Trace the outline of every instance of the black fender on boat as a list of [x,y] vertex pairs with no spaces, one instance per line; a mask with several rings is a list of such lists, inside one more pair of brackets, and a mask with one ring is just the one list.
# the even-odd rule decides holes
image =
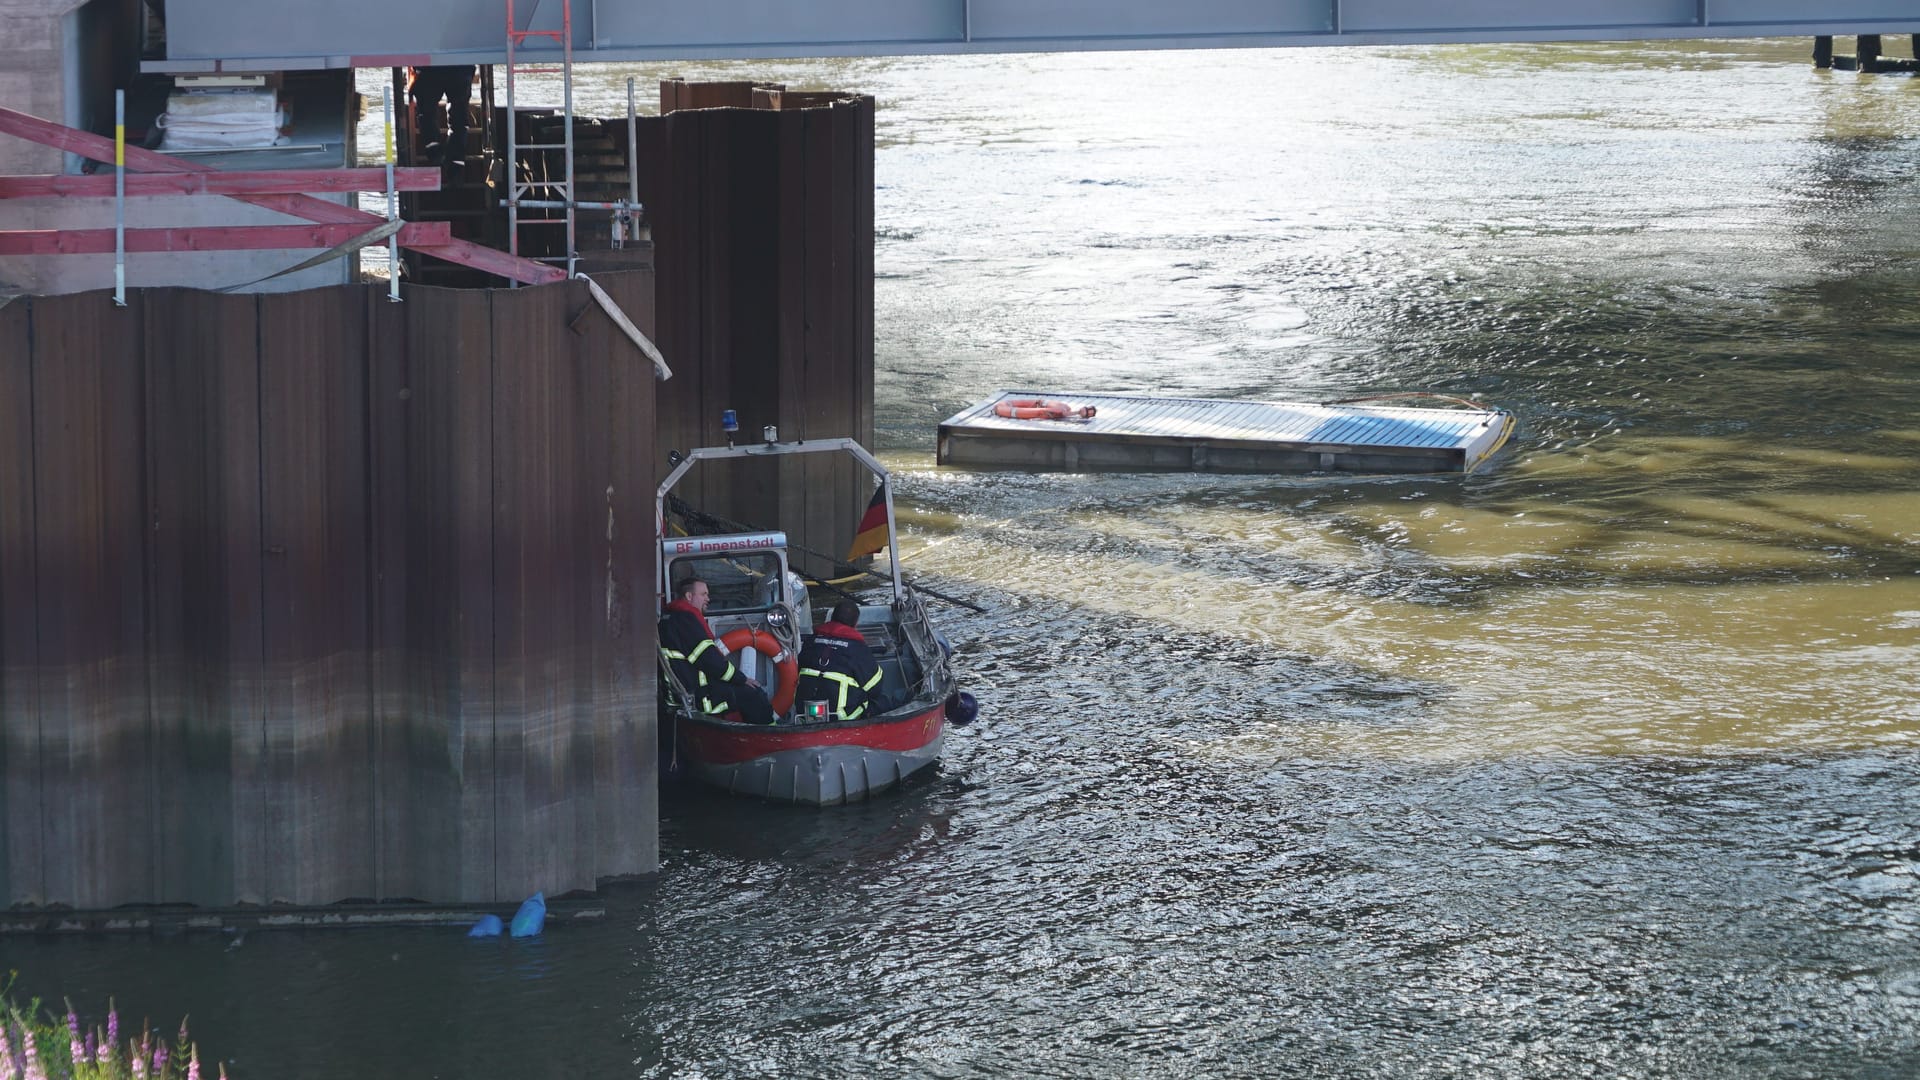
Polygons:
[[945,701],[945,719],[956,727],[964,727],[973,722],[978,716],[978,702],[972,694],[961,691],[954,691]]

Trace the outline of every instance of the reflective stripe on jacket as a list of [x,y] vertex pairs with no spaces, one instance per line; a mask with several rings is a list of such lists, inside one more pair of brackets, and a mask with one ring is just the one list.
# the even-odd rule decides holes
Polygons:
[[699,697],[699,711],[708,714],[724,713],[732,707],[724,700],[716,699],[702,692],[709,685],[735,682],[739,677],[737,670],[713,636],[703,617],[693,606],[677,599],[668,605],[659,623],[658,634],[660,651],[680,685]]
[[827,701],[842,719],[851,720],[863,717],[876,695],[883,677],[879,666],[858,630],[840,623],[829,621],[821,624],[803,646],[798,657],[799,669],[796,696],[797,701]]

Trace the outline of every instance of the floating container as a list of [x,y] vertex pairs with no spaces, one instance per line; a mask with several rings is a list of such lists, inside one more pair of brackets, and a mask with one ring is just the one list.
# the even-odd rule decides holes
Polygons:
[[[1374,404],[1265,402],[1016,390],[1003,390],[949,418],[938,427],[938,463],[983,468],[1052,471],[1181,471],[1238,473],[1298,473],[1321,472],[1409,473],[1470,472],[1496,451],[1509,437],[1515,421],[1510,413],[1465,401],[1464,408],[1391,406]],[[1036,401],[1067,405],[1065,419],[1007,416],[1046,410],[1013,406]]]

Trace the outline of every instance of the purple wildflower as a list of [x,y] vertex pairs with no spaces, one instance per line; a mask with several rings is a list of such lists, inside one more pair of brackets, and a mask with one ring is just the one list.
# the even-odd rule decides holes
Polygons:
[[73,1065],[78,1066],[85,1064],[88,1059],[85,1044],[81,1034],[79,1018],[68,1001],[67,1025],[70,1039],[70,1054]]
[[131,1075],[137,1080],[144,1080],[146,1075],[147,1059],[143,1053],[136,1052],[131,1059]]
[[9,1037],[9,1026],[5,1017],[0,1015],[0,1080],[17,1080],[21,1070]]
[[[104,1069],[108,1066],[113,1056],[115,1048],[111,1041],[102,1040],[97,1042],[95,1049],[95,1061],[97,1066]],[[94,1034],[98,1034],[97,1027]]]
[[[201,1080],[200,1065],[196,1043],[191,1046],[189,1062],[185,1080]],[[222,1071],[224,1076],[224,1068]]]
[[106,1039],[107,1044],[117,1047],[119,1040],[119,1019],[114,1001],[110,997]]
[[24,1080],[47,1080],[46,1074],[38,1056],[35,1039],[31,1028],[23,1026],[21,1037],[24,1049]]
[[165,1043],[158,1043],[154,1049],[153,1062],[153,1075],[157,1077],[164,1077],[166,1073],[166,1067],[168,1060],[168,1051]]

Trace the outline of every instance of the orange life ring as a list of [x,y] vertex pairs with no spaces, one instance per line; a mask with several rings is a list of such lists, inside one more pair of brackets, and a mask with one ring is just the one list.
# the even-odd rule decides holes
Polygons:
[[995,414],[1003,418],[1026,419],[1049,419],[1060,420],[1075,417],[1089,419],[1095,416],[1097,411],[1092,405],[1076,409],[1065,402],[1040,399],[1010,399],[998,402],[995,406]]
[[784,649],[771,633],[748,627],[742,627],[726,632],[720,640],[730,653],[749,647],[771,660],[774,664],[777,678],[775,690],[770,699],[774,712],[783,716],[792,705],[797,686],[798,670],[797,655]]

